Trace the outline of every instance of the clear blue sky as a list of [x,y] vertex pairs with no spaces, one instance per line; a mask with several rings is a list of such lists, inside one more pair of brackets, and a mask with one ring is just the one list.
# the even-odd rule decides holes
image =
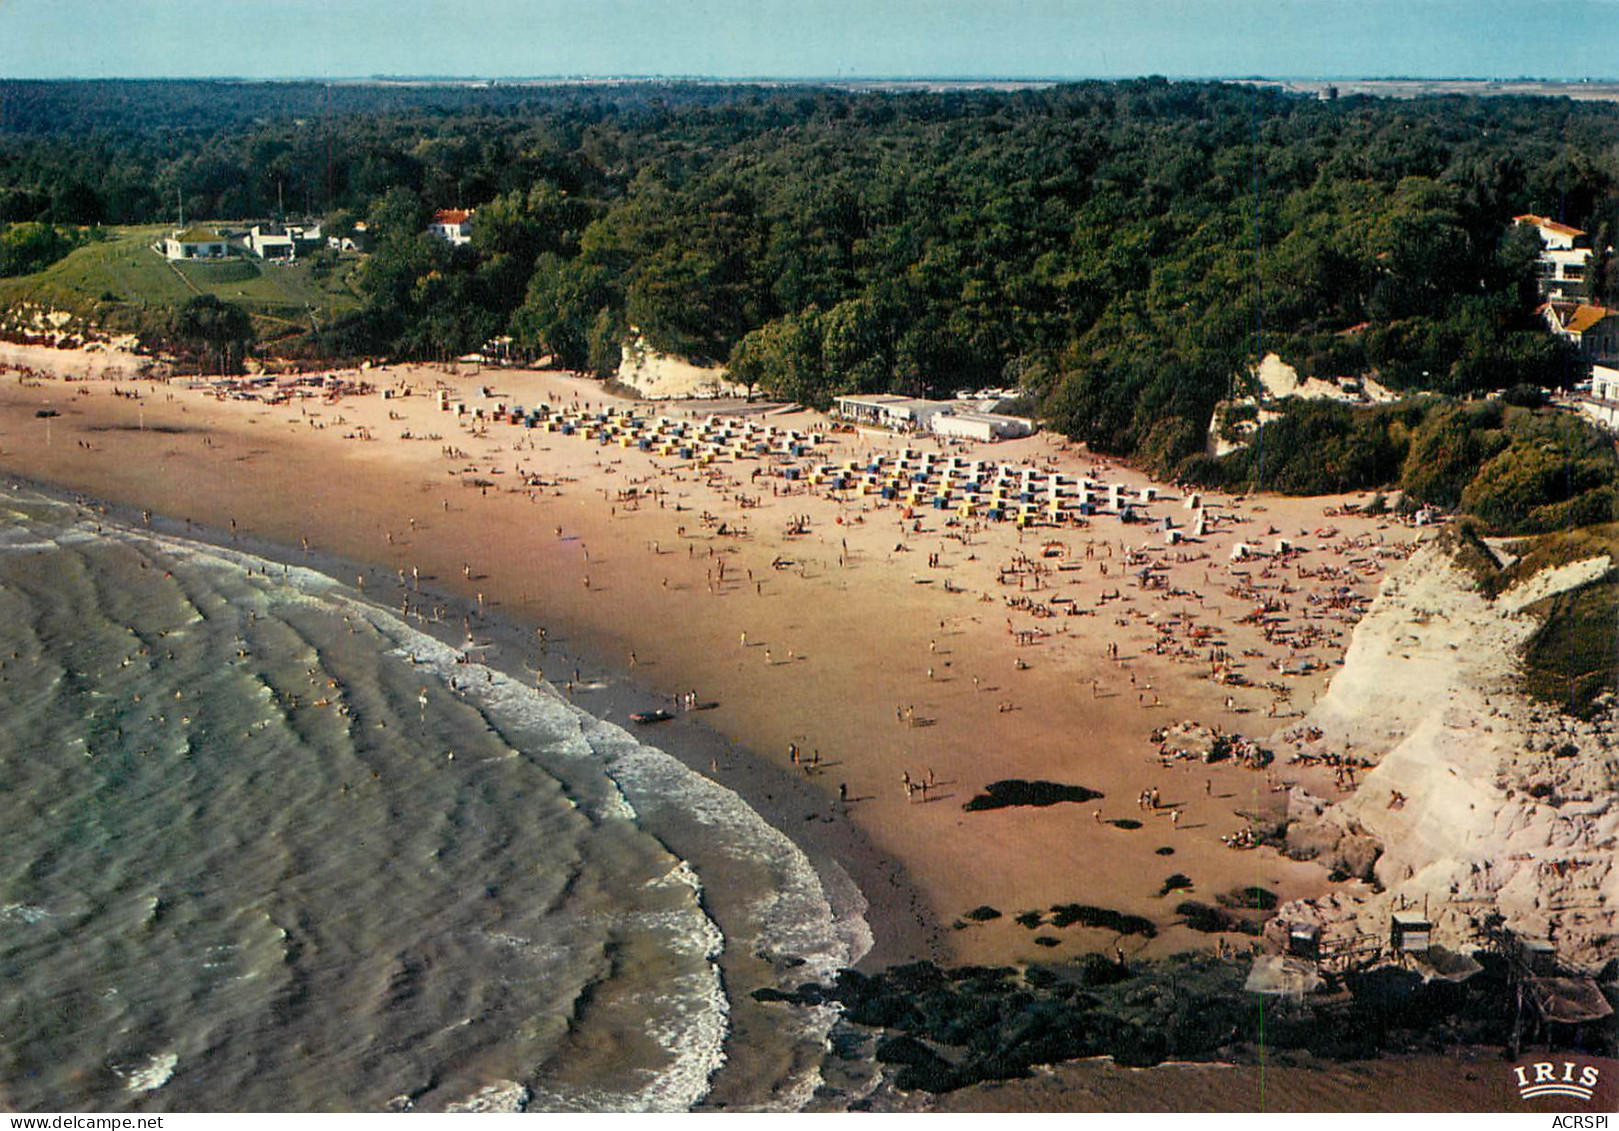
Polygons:
[[1156,73],[1171,76],[1373,77],[1377,76],[1619,78],[1619,0],[0,0],[0,77],[189,76],[283,77],[671,75],[733,77],[1113,77]]

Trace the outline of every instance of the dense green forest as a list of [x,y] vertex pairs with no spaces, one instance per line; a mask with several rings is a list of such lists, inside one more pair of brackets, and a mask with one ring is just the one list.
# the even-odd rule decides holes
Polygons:
[[[1373,373],[1395,389],[1447,392],[1572,383],[1583,372],[1534,317],[1534,236],[1510,226],[1513,214],[1537,211],[1589,230],[1599,250],[1619,235],[1619,106],[1543,98],[1309,99],[1260,88],[1152,79],[1017,91],[869,92],[803,87],[630,84],[614,86],[448,86],[201,83],[0,83],[0,222],[86,225],[164,222],[183,197],[187,216],[233,219],[288,212],[325,216],[336,230],[366,219],[372,251],[356,278],[365,304],[297,347],[314,354],[458,355],[501,333],[568,366],[610,371],[632,326],[656,349],[729,364],[735,376],[773,394],[821,404],[844,390],[943,394],[958,388],[1016,384],[1038,398],[1050,423],[1098,448],[1207,478],[1263,477],[1249,455],[1214,469],[1199,461],[1204,425],[1255,358],[1273,350],[1307,376]],[[1357,430],[1367,440],[1337,484],[1398,481],[1415,423],[1311,408],[1266,429],[1277,468],[1300,437]],[[459,249],[422,234],[431,209],[477,206],[474,244]],[[1604,254],[1594,280],[1600,297],[1619,302],[1619,264]]]

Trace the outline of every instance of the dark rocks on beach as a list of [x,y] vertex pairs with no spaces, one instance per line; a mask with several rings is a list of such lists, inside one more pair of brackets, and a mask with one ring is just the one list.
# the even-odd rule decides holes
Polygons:
[[1028,929],[1036,929],[1044,923],[1044,914],[1036,909],[1019,913],[1015,918],[1015,922]]
[[1162,897],[1173,891],[1190,889],[1193,885],[1192,879],[1184,874],[1180,873],[1174,873],[1165,879],[1158,894]]
[[1193,930],[1204,933],[1240,933],[1258,937],[1262,932],[1262,924],[1257,920],[1239,915],[1220,907],[1196,901],[1184,901],[1176,906],[1175,912],[1182,917],[1185,925]]
[[962,806],[965,811],[983,811],[1015,806],[1043,807],[1066,802],[1085,802],[1102,798],[1103,793],[1082,786],[1043,781],[1030,781],[1019,779],[1009,779],[990,783],[981,794],[976,795]]
[[1061,928],[1076,924],[1088,927],[1106,929],[1122,935],[1141,935],[1149,939],[1157,936],[1156,924],[1146,918],[1088,905],[1070,904],[1060,904],[1052,907],[1052,925]]
[[1155,850],[1155,854],[1165,857],[1175,855],[1175,849],[1170,846],[1163,846]]
[[[757,991],[757,1000],[803,1004],[840,1003],[852,1024],[883,1028],[877,1059],[899,1068],[894,1083],[903,1090],[947,1091],[979,1082],[1026,1077],[1033,1066],[1108,1053],[1123,1066],[1146,1067],[1167,1060],[1242,1059],[1261,1037],[1268,1051],[1307,1050],[1315,1056],[1362,1059],[1388,1049],[1448,1049],[1460,1044],[1496,1041],[1511,1030],[1512,990],[1502,963],[1485,958],[1486,970],[1463,987],[1441,982],[1425,985],[1411,973],[1396,970],[1349,977],[1350,999],[1321,1003],[1281,1001],[1243,992],[1247,965],[1198,954],[1132,962],[1128,967],[1097,953],[1068,962],[1035,963],[1024,968],[969,966],[946,971],[922,962],[874,975],[842,971],[833,986],[805,985],[795,992]],[[1216,915],[1235,915],[1222,908],[1195,904]]]
[[808,1004],[801,999],[797,991],[785,991],[770,987],[763,987],[754,990],[751,995],[756,1001],[768,1003],[775,1002],[793,1004]]
[[1098,954],[1087,954],[1078,961],[1074,969],[1075,975],[1080,984],[1091,988],[1109,986],[1128,980],[1131,976],[1130,971],[1125,967]]
[[1278,905],[1279,899],[1275,892],[1258,885],[1248,885],[1235,888],[1216,896],[1217,903],[1227,908],[1241,910],[1273,911]]
[[966,913],[965,918],[977,922],[987,922],[1002,917],[1002,913],[990,905],[982,905]]
[[998,984],[1014,979],[1017,974],[1017,968],[1008,966],[992,967],[977,965],[968,965],[945,971],[944,976],[953,982],[986,982]]
[[943,1063],[942,1058],[916,1038],[903,1034],[881,1038],[877,1044],[875,1054],[877,1060],[882,1063],[906,1065],[930,1065]]
[[1044,947],[1053,948],[1060,945],[1062,940],[1054,936],[1042,935],[1034,939],[1035,944]]

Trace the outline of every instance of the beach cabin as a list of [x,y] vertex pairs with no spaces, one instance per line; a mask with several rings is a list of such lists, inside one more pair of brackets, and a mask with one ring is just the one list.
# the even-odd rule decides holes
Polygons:
[[1396,955],[1427,952],[1432,944],[1432,924],[1425,914],[1415,911],[1399,911],[1393,913],[1391,919],[1391,948]]
[[1317,962],[1321,956],[1322,927],[1315,924],[1292,924],[1288,927],[1286,945],[1288,955]]
[[1555,946],[1548,940],[1538,937],[1513,934],[1512,940],[1514,956],[1528,973],[1537,976],[1551,976],[1557,973],[1557,963]]

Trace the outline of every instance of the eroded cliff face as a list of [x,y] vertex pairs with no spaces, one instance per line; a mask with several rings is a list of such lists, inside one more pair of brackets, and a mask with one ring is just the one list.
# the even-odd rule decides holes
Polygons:
[[624,342],[617,380],[647,399],[671,399],[740,396],[746,395],[746,388],[729,380],[724,367],[699,366],[681,358],[651,350],[642,338],[637,337]]
[[1492,601],[1481,594],[1447,549],[1435,543],[1418,552],[1401,572],[1385,581],[1377,599],[1355,631],[1342,670],[1304,724],[1321,729],[1316,745],[1375,761],[1351,796],[1333,805],[1296,791],[1290,801],[1288,850],[1374,882],[1350,883],[1329,898],[1283,907],[1280,919],[1311,920],[1383,936],[1391,909],[1426,906],[1439,944],[1456,948],[1474,943],[1470,919],[1496,909],[1520,932],[1551,937],[1566,962],[1592,968],[1619,954],[1619,878],[1613,863],[1619,840],[1619,755],[1612,709],[1588,723],[1533,703],[1516,688],[1520,651],[1539,621],[1524,609],[1537,600],[1589,583],[1610,569],[1605,556],[1536,573]]

